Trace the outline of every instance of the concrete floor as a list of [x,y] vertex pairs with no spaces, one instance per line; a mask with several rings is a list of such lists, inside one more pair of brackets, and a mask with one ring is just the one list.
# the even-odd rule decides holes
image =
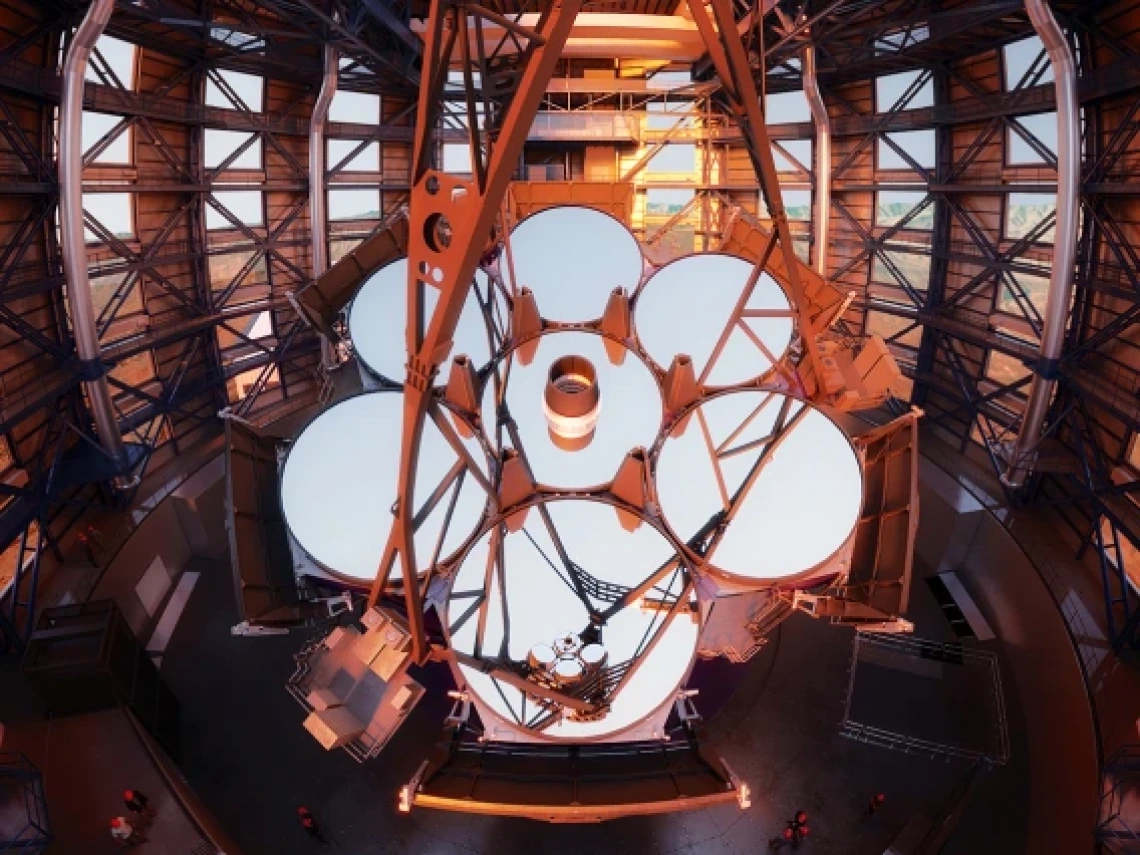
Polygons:
[[[744,667],[718,662],[702,678],[711,685],[736,668],[739,689],[723,704],[708,692],[696,704],[708,717],[708,738],[753,790],[753,807],[743,812],[733,806],[651,818],[632,818],[594,826],[556,826],[526,821],[418,810],[405,816],[395,810],[396,792],[431,751],[451,702],[444,696],[451,677],[438,665],[418,675],[430,692],[378,759],[361,766],[341,751],[327,753],[302,729],[303,712],[284,691],[302,635],[241,638],[229,634],[238,619],[228,561],[196,558],[190,568],[203,574],[162,659],[162,674],[182,704],[181,767],[187,782],[248,855],[297,855],[311,852],[368,853],[552,853],[754,853],[767,851],[766,843],[798,808],[810,812],[812,835],[801,851],[823,855],[880,855],[910,824],[943,817],[970,768],[965,761],[934,760],[857,743],[839,736],[852,652],[852,632],[797,614],[784,624],[760,653]],[[1024,722],[1013,680],[1002,666],[1013,760],[1005,766],[985,773],[971,794],[956,832],[941,855],[1003,855],[1025,852],[1030,778]],[[98,767],[57,754],[58,763],[46,770],[50,789],[70,780],[79,799],[94,779],[102,796],[74,811],[54,796],[53,823],[86,828],[112,810],[123,776],[71,771]],[[953,642],[954,636],[922,578],[932,570],[917,563],[909,613],[918,637]],[[51,853],[90,855],[112,850],[101,826],[96,849],[80,835],[63,834]],[[311,806],[331,844],[327,848],[308,839],[294,813],[299,804]],[[872,819],[861,816],[868,800],[877,791],[887,794],[886,806]],[[0,672],[0,722],[15,700]],[[188,854],[162,841],[132,851]],[[80,752],[101,738],[96,734],[72,742],[68,752]],[[1001,653],[1001,641],[977,646]]]
[[[163,674],[183,704],[182,770],[201,798],[251,855],[324,851],[350,853],[737,853],[765,851],[766,842],[798,808],[810,812],[812,833],[803,851],[849,855],[881,853],[914,817],[938,818],[968,768],[967,762],[935,760],[859,744],[838,735],[851,655],[852,633],[796,614],[749,664],[739,692],[708,721],[711,738],[738,774],[753,786],[753,807],[743,812],[733,806],[651,818],[631,818],[595,826],[566,826],[420,810],[404,816],[395,812],[395,794],[429,752],[449,705],[444,693],[449,679],[442,667],[428,667],[421,678],[432,690],[377,760],[360,766],[342,752],[325,752],[301,727],[303,713],[283,689],[300,637],[234,638],[228,630],[237,620],[228,565],[219,562],[207,567],[172,640],[163,663]],[[956,844],[942,851],[980,854],[1023,852],[1024,801],[1028,786],[1024,766],[1017,763],[984,776]],[[915,584],[912,612],[921,636],[951,641],[953,637],[926,585]],[[301,803],[312,808],[331,844],[326,848],[307,839],[296,822],[295,809]],[[860,816],[869,798],[878,791],[887,794],[887,805],[871,820]]]
[[53,841],[47,852],[56,855],[109,855],[122,849],[110,836],[109,819],[120,815],[130,818],[121,796],[126,788],[136,788],[147,794],[158,813],[150,828],[145,830],[149,842],[130,850],[141,855],[188,855],[205,840],[171,792],[155,764],[143,748],[125,710],[113,708],[91,713],[45,720],[20,674],[10,667],[0,673],[0,720],[6,724],[2,747],[23,752],[42,773]]

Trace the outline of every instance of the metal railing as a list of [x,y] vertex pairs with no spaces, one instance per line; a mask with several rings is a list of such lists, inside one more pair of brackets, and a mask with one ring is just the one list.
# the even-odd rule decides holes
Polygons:
[[[992,765],[1004,765],[1010,759],[1010,746],[1007,717],[997,656],[993,652],[971,648],[960,644],[946,644],[903,634],[887,634],[855,632],[850,677],[840,732],[845,737],[877,746],[930,757],[959,758],[983,761]],[[852,699],[854,695],[856,674],[862,645],[915,658],[972,666],[988,672],[991,697],[994,707],[994,744],[986,751],[887,730],[851,719]]]
[[21,793],[23,804],[22,809],[14,803],[6,814],[8,821],[3,829],[4,837],[0,839],[0,849],[6,852],[43,853],[52,840],[42,777],[39,771],[23,753],[15,751],[0,751],[0,780],[16,781]]
[[617,140],[635,142],[641,138],[640,123],[636,117],[625,113],[596,111],[542,111],[537,113],[528,136],[529,140],[587,140],[610,141]]

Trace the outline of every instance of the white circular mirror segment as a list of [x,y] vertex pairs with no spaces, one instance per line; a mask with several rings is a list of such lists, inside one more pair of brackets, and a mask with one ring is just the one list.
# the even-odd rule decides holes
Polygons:
[[[541,336],[535,358],[526,367],[516,360],[511,365],[506,397],[507,407],[517,426],[523,450],[539,483],[567,487],[586,487],[612,481],[626,454],[637,446],[650,447],[656,438],[663,419],[663,405],[657,382],[643,361],[630,353],[620,366],[612,365],[606,355],[604,341],[599,335],[576,332],[560,332]],[[543,402],[551,365],[567,355],[587,359],[596,370],[596,383],[601,390],[602,400],[592,439],[587,446],[577,449],[562,448],[551,437]],[[496,411],[493,384],[488,383],[483,391],[482,420],[491,439],[495,437]]]
[[721,253],[705,253],[681,257],[656,271],[646,282],[635,302],[634,319],[638,339],[655,364],[666,370],[677,353],[690,355],[696,375],[700,380],[726,328],[731,331],[703,383],[712,386],[725,386],[740,383],[768,374],[787,351],[793,335],[793,311],[785,292],[770,274],[761,272],[737,322],[733,323],[733,314],[756,266],[745,259]]
[[[663,444],[657,468],[657,492],[665,520],[682,541],[692,536],[739,491],[759,457],[766,454],[767,459],[710,557],[712,566],[744,583],[791,579],[809,571],[832,556],[849,539],[859,519],[864,494],[861,463],[847,435],[830,418],[807,403],[778,392],[748,390],[716,396],[699,406],[682,436],[672,435]],[[716,455],[710,453],[700,421],[705,420]],[[771,440],[782,410],[787,428]]]
[[[281,504],[287,527],[304,551],[326,569],[349,580],[369,583],[376,577],[393,518],[392,510],[397,494],[404,396],[399,392],[371,392],[348,398],[321,413],[303,429],[291,446],[281,472]],[[417,508],[435,491],[459,458],[430,418],[425,423],[416,478]],[[486,506],[486,494],[472,476],[463,479],[454,513],[439,556],[446,559],[473,533]],[[416,532],[415,544],[419,569],[426,569],[434,553],[455,486],[454,482]],[[484,454],[472,439],[464,441],[472,457],[483,465]]]
[[[372,275],[360,288],[348,309],[347,326],[357,356],[372,372],[396,383],[403,383],[407,364],[406,331],[408,310],[407,295],[407,258],[401,258],[390,263]],[[466,354],[478,370],[491,359],[491,347],[483,312],[474,288],[470,288],[463,306],[449,354]],[[424,292],[424,313],[429,322],[440,294],[435,287],[425,287]],[[485,298],[489,288],[487,275],[480,270],[475,273],[476,286]]]
[[540,315],[547,320],[570,323],[578,323],[601,318],[611,291],[620,286],[632,294],[640,282],[644,266],[640,245],[623,223],[596,209],[574,206],[547,208],[525,219],[510,234],[511,264],[504,255],[500,261],[500,270],[505,283],[511,287],[511,266],[519,288],[526,287],[533,291]]
[[[532,508],[524,530],[505,536],[503,574],[493,574],[487,593],[487,618],[482,644],[483,654],[498,655],[507,632],[506,655],[514,661],[527,661],[537,648],[539,660],[553,654],[565,633],[581,633],[591,622],[584,604],[548,564],[560,559],[536,509]],[[676,554],[667,540],[648,524],[631,533],[621,528],[612,506],[584,500],[550,501],[545,505],[570,559],[596,578],[629,588],[635,587]],[[541,732],[543,737],[556,740],[606,737],[637,724],[669,700],[686,676],[694,658],[699,627],[684,609],[663,630],[659,640],[615,699],[609,712],[598,721],[580,722],[566,719]],[[643,645],[649,628],[662,625],[662,614],[633,604],[612,616],[601,629],[602,652],[584,647],[592,664],[604,658],[609,666],[631,659]],[[523,692],[471,667],[460,666],[460,674],[484,705],[513,727],[539,712],[531,700],[523,707]],[[471,598],[456,596],[463,592],[483,589],[490,541],[489,533],[479,539],[464,559],[454,579],[447,620],[454,623],[471,606]],[[473,616],[450,634],[453,649],[474,655],[478,621]],[[684,589],[681,573],[669,573],[660,583],[660,590],[676,596]],[[505,579],[505,599],[498,584]]]

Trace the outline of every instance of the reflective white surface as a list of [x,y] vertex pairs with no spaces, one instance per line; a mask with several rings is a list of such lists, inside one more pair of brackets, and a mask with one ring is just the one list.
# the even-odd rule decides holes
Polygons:
[[[727,254],[705,253],[680,258],[657,270],[644,286],[636,301],[633,318],[638,338],[654,362],[667,369],[676,353],[687,354],[692,358],[695,373],[699,379],[755,267],[751,262]],[[775,279],[765,272],[761,274],[744,308],[751,310],[784,313],[782,317],[749,317],[741,320],[762,344],[761,348],[739,325],[734,328],[705,383],[716,386],[731,385],[763,375],[773,368],[773,359],[779,360],[788,348],[793,332],[792,310],[788,298]]]
[[[644,264],[640,246],[625,226],[607,214],[586,207],[564,206],[544,210],[524,220],[510,234],[514,273],[520,287],[528,287],[534,293],[539,313],[544,319],[565,322],[580,322],[601,318],[612,289],[623,286],[631,295],[639,283]],[[512,281],[505,253],[500,260],[501,274],[507,285]]]
[[[514,661],[523,661],[535,644],[551,645],[567,631],[580,632],[588,626],[588,612],[570,588],[554,574],[542,553],[558,564],[557,553],[536,508],[531,509],[525,527],[542,552],[532,544],[523,531],[507,536],[504,544],[506,605],[509,621],[509,642],[505,651]],[[551,516],[571,560],[596,577],[628,587],[636,586],[674,554],[667,541],[647,524],[631,534],[620,528],[613,507],[577,499],[547,503]],[[698,627],[687,614],[678,615],[664,630],[658,642],[614,702],[609,715],[597,722],[562,721],[543,732],[554,739],[607,736],[637,723],[670,698],[688,671],[695,652]],[[625,661],[636,653],[648,628],[662,624],[663,613],[645,612],[635,605],[616,614],[601,631],[609,666]],[[523,715],[523,692],[470,668],[460,668],[479,699],[508,722],[533,717],[538,711],[530,700]],[[457,573],[451,595],[482,589],[489,544],[489,534],[475,545]],[[501,588],[494,577],[489,590],[488,619],[482,650],[488,655],[498,655],[504,634]],[[476,614],[451,636],[454,648],[473,654],[478,620]],[[454,622],[473,603],[470,598],[455,598],[449,604],[449,622]],[[674,594],[681,591],[680,575],[668,574],[660,585]]]
[[[634,354],[628,352],[622,366],[612,366],[606,356],[602,337],[587,333],[561,332],[543,336],[531,365],[524,366],[516,360],[511,364],[506,400],[510,413],[517,425],[522,446],[539,483],[568,487],[592,486],[612,480],[626,454],[636,446],[650,446],[656,437],[663,417],[663,407],[658,386],[646,365]],[[578,355],[590,360],[596,369],[601,393],[600,415],[593,440],[586,448],[572,452],[559,449],[550,437],[544,406],[544,392],[551,363],[565,355]],[[493,384],[488,383],[484,391],[482,415],[488,434],[494,438],[495,405]]]
[[606,658],[606,650],[601,644],[588,644],[581,649],[579,657],[584,664],[588,666],[599,666]]
[[[402,258],[392,262],[372,275],[360,288],[348,310],[347,325],[356,353],[369,369],[386,378],[402,384],[406,374],[407,280],[407,258]],[[481,368],[490,360],[491,352],[484,317],[473,289],[468,292],[455,332],[451,354],[466,354],[477,369]],[[425,330],[438,303],[439,291],[428,286],[425,290]],[[487,292],[487,276],[478,270],[475,275],[479,290],[485,296]],[[445,382],[448,359],[444,359],[442,377]]]
[[[809,406],[808,412],[772,454],[711,557],[713,565],[733,575],[753,579],[777,579],[798,575],[830,557],[846,540],[856,525],[862,508],[862,473],[858,458],[845,433],[823,413]],[[660,454],[657,470],[657,489],[664,517],[680,539],[687,539],[724,506],[712,461],[697,414],[703,413],[714,447],[721,447],[764,400],[769,402],[741,433],[724,447],[729,451],[770,434],[785,395],[757,391],[734,392],[705,402],[693,415],[683,436],[667,438]],[[757,449],[720,460],[727,494],[734,496],[761,452]],[[793,398],[789,421],[806,405]]]
[[[393,518],[392,509],[396,496],[402,422],[403,395],[398,392],[372,392],[349,398],[324,411],[303,430],[291,447],[281,474],[281,501],[286,522],[295,539],[312,558],[329,569],[350,578],[369,582],[375,578]],[[458,458],[429,417],[425,426],[417,470],[416,501],[417,509],[444,478]],[[440,557],[447,557],[473,532],[485,506],[486,495],[473,478],[466,475]],[[422,570],[430,563],[452,493],[450,489],[415,533],[416,561]],[[485,472],[485,457],[473,441],[465,445]]]

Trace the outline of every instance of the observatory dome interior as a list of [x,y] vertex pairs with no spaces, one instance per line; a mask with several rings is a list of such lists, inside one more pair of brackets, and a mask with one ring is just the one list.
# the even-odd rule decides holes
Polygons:
[[1095,0],[0,0],[0,851],[94,855],[120,844],[144,855],[342,853],[736,853],[794,848],[822,855],[1111,855],[1140,849],[1140,1]]

